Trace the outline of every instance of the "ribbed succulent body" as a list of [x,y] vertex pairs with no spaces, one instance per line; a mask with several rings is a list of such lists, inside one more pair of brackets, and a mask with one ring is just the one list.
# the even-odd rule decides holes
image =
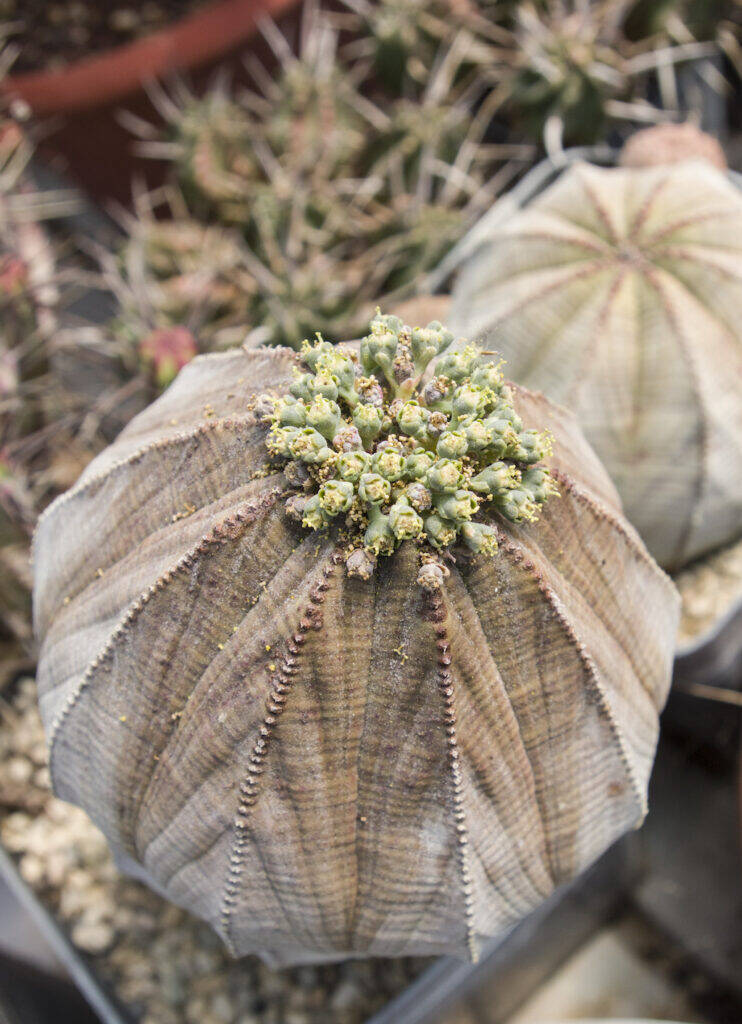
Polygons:
[[619,490],[626,512],[659,562],[672,569],[738,536],[742,527],[742,260],[742,196],[720,171],[704,162],[685,162],[665,167],[604,169],[577,164],[527,207],[499,227],[463,269],[454,292],[450,316],[452,328],[466,334],[486,333],[488,345],[506,358],[512,378],[572,407]]
[[[498,546],[480,554],[459,541],[420,567],[419,545],[403,537],[413,514],[405,507],[390,525],[395,537],[373,573],[356,571],[368,554],[356,547],[349,565],[341,528],[316,531],[296,521],[285,504],[312,461],[280,458],[266,468],[267,447],[275,435],[262,394],[285,395],[297,384],[300,356],[284,348],[196,357],[158,401],[135,419],[42,519],[35,540],[35,621],[41,644],[39,699],[51,747],[51,773],[57,794],[84,807],[106,835],[121,865],[212,924],[235,954],[254,952],[280,965],[355,956],[451,953],[475,957],[483,940],[513,924],[642,818],[661,705],[666,695],[677,619],[677,595],[620,514],[615,491],[569,413],[518,387],[511,390],[515,416],[552,432],[554,449],[546,463],[559,485],[534,522],[513,523],[491,505],[487,518]],[[319,434],[337,437],[337,410],[317,401],[319,387],[383,398],[380,382],[350,375],[342,354],[319,345],[304,353],[314,364],[311,400],[272,406],[278,416],[304,402]],[[363,374],[381,368],[392,346],[387,334],[440,347],[449,337],[440,327],[414,334],[387,321],[363,344]],[[382,471],[360,480],[370,504],[401,469],[389,448],[366,454],[356,447],[338,454],[337,464],[376,458]],[[342,514],[351,491],[339,480],[322,494],[322,512]],[[406,483],[410,509],[436,500],[433,480]],[[471,405],[471,387],[456,403]]]

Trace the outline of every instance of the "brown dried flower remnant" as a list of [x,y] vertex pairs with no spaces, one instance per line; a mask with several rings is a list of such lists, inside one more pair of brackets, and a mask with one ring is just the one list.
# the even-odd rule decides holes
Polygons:
[[[536,520],[539,506],[557,491],[548,469],[537,464],[551,453],[549,435],[523,427],[500,369],[472,344],[444,355],[455,338],[438,320],[413,329],[394,316],[376,314],[360,347],[360,361],[318,337],[315,343],[305,342],[301,352],[307,372],[298,371],[287,395],[259,397],[257,404],[271,424],[266,444],[272,458],[286,464],[286,475],[293,492],[286,501],[287,513],[311,530],[339,529],[340,540],[347,545],[346,571],[363,579],[371,578],[378,555],[390,555],[405,540],[419,544],[423,562],[461,541],[471,550],[492,556],[497,548],[497,527],[490,521],[494,512],[515,523]],[[435,358],[435,376],[424,384],[425,370]]]

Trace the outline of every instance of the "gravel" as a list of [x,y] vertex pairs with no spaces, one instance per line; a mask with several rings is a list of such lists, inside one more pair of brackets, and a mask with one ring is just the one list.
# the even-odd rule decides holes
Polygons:
[[699,640],[711,631],[716,623],[742,598],[742,538],[735,543],[697,561],[673,577],[681,595],[682,608],[678,641],[681,647]]
[[103,837],[80,810],[54,798],[50,793],[44,736],[36,705],[35,681],[22,678],[11,697],[0,697],[0,840],[16,859],[21,875],[61,923],[74,944],[87,956],[94,970],[141,1024],[354,1024],[365,1020],[401,991],[431,962],[425,959],[350,961],[325,967],[302,967],[283,971],[268,969],[255,957],[231,961],[213,931],[116,870]]

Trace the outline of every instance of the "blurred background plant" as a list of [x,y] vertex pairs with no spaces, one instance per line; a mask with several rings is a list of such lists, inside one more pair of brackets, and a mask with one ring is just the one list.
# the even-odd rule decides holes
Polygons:
[[[134,347],[153,330],[186,325],[204,351],[243,342],[297,345],[317,329],[335,339],[358,335],[377,301],[387,306],[414,294],[419,282],[512,181],[537,159],[545,135],[558,145],[591,143],[631,125],[680,117],[679,89],[668,86],[678,67],[722,53],[717,42],[693,35],[700,23],[689,5],[670,4],[662,17],[643,17],[640,0],[525,0],[495,3],[472,0],[345,0],[341,9],[325,10],[306,0],[295,46],[269,21],[262,26],[274,63],[270,70],[253,55],[245,60],[253,88],[234,85],[223,75],[201,96],[181,82],[151,89],[160,124],[122,115],[139,140],[138,152],[168,164],[168,183],[157,198],[140,196],[118,257],[104,259],[105,279],[122,307],[112,331]],[[712,68],[716,88],[725,88],[717,69]],[[649,101],[661,91],[662,109]]]
[[[48,498],[51,466],[39,472],[39,457],[48,425],[62,414],[62,403],[53,385],[49,353],[56,330],[59,295],[53,248],[41,222],[69,213],[75,204],[71,193],[35,191],[28,170],[33,148],[20,125],[7,114],[0,113],[0,646],[10,646],[13,660],[22,655],[30,641],[28,547],[37,508]],[[6,70],[13,56],[6,46],[0,62]]]

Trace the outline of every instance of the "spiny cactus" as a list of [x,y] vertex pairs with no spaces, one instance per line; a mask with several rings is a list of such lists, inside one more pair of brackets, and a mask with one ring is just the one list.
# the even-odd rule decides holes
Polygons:
[[[49,483],[38,470],[45,460],[41,453],[49,447],[44,435],[54,431],[62,442],[63,401],[50,369],[50,345],[56,322],[56,307],[59,299],[52,246],[39,221],[71,212],[76,202],[67,192],[40,192],[35,189],[27,171],[33,148],[19,124],[0,112],[0,642],[5,658],[17,656],[17,645],[27,651],[30,646],[30,569],[28,563],[28,545],[37,509],[49,498]],[[0,53],[0,74],[4,64]]]
[[252,145],[254,127],[244,108],[231,100],[222,87],[213,88],[202,98],[197,98],[181,86],[178,90],[180,101],[177,107],[168,106],[164,109],[174,115],[168,122],[170,138],[157,152],[175,161],[181,186],[196,210],[217,211],[223,223],[238,223],[249,215],[251,185],[261,177]]
[[458,54],[454,76],[457,85],[470,85],[473,77],[491,67],[497,58],[496,44],[509,37],[501,24],[503,14],[499,10],[495,16],[489,16],[468,0],[380,0],[372,3],[367,0],[344,0],[345,6],[357,15],[356,38],[347,46],[355,58],[370,62],[376,78],[391,95],[411,97],[424,92],[430,82],[430,70],[455,41]]
[[[660,563],[673,569],[739,536],[742,523],[742,330],[737,312],[742,302],[742,195],[717,167],[696,159],[664,166],[608,168],[577,164],[521,211],[499,225],[463,269],[454,290],[450,319],[455,330],[470,334],[484,332],[488,344],[503,355],[514,378],[572,406],[619,489],[627,513]],[[683,128],[669,131],[671,141],[689,135]],[[629,150],[636,153],[645,148],[639,139]],[[677,159],[674,142],[666,148]]]
[[[667,692],[677,621],[677,595],[621,514],[615,491],[570,414],[522,388],[505,386],[496,367],[452,350],[450,333],[438,323],[415,329],[379,315],[361,346],[242,349],[195,358],[152,406],[138,416],[42,518],[35,537],[35,623],[41,645],[38,694],[50,745],[50,771],[57,795],[82,806],[106,835],[121,866],[212,924],[234,955],[256,952],[274,965],[361,956],[451,953],[476,958],[484,940],[509,928],[643,817],[660,707]],[[520,419],[553,433],[553,449],[536,479],[530,466],[544,441],[520,426]],[[560,487],[532,518],[553,477]]]
[[179,86],[168,96],[156,92],[155,100],[166,124],[163,133],[137,122],[143,153],[171,161],[174,179],[185,195],[188,219],[239,229],[245,246],[244,266],[252,281],[243,321],[260,325],[261,339],[297,347],[317,327],[329,336],[358,336],[378,300],[390,302],[414,291],[419,275],[434,266],[506,180],[492,178],[500,155],[482,142],[487,122],[469,117],[478,92],[458,79],[466,48],[446,38],[417,96],[369,98],[368,69],[362,60],[345,60],[334,15],[307,4],[298,55],[294,55],[275,27],[265,28],[279,65],[271,78],[252,63],[260,91],[236,93],[219,84],[201,100]]
[[620,27],[621,11],[625,4],[609,0],[598,3],[572,5],[562,0],[553,0],[545,5],[525,1],[517,6],[515,35],[518,57],[514,71],[511,102],[529,119],[532,131],[539,132],[550,115],[558,116],[563,123],[565,139],[571,142],[582,140],[591,141],[602,134],[606,119],[606,101],[626,94],[627,84],[620,48]]
[[[271,407],[268,451],[286,465],[285,474],[297,491],[288,499],[287,509],[303,526],[316,530],[339,527],[339,538],[347,547],[347,566],[351,575],[369,576],[378,554],[390,555],[405,540],[415,540],[429,558],[460,540],[473,551],[495,554],[497,529],[474,519],[482,504],[491,504],[507,519],[516,523],[536,520],[538,506],[557,490],[547,469],[535,465],[551,452],[547,435],[523,427],[501,372],[472,346],[437,360],[436,375],[423,386],[423,376],[429,363],[447,349],[454,337],[437,321],[411,330],[398,317],[376,315],[360,348],[360,364],[322,339],[301,349],[306,372],[298,372],[286,396],[262,396],[257,404]],[[431,570],[423,570],[421,579],[426,580]]]
[[103,282],[117,299],[117,313],[109,332],[133,353],[140,352],[143,341],[155,331],[185,328],[198,337],[202,350],[208,351],[242,343],[249,328],[251,303],[256,290],[255,280],[246,265],[246,251],[238,234],[232,229],[206,225],[188,217],[176,216],[171,220],[157,220],[141,199],[136,215],[125,219],[126,237],[117,254],[104,250],[99,253]]

